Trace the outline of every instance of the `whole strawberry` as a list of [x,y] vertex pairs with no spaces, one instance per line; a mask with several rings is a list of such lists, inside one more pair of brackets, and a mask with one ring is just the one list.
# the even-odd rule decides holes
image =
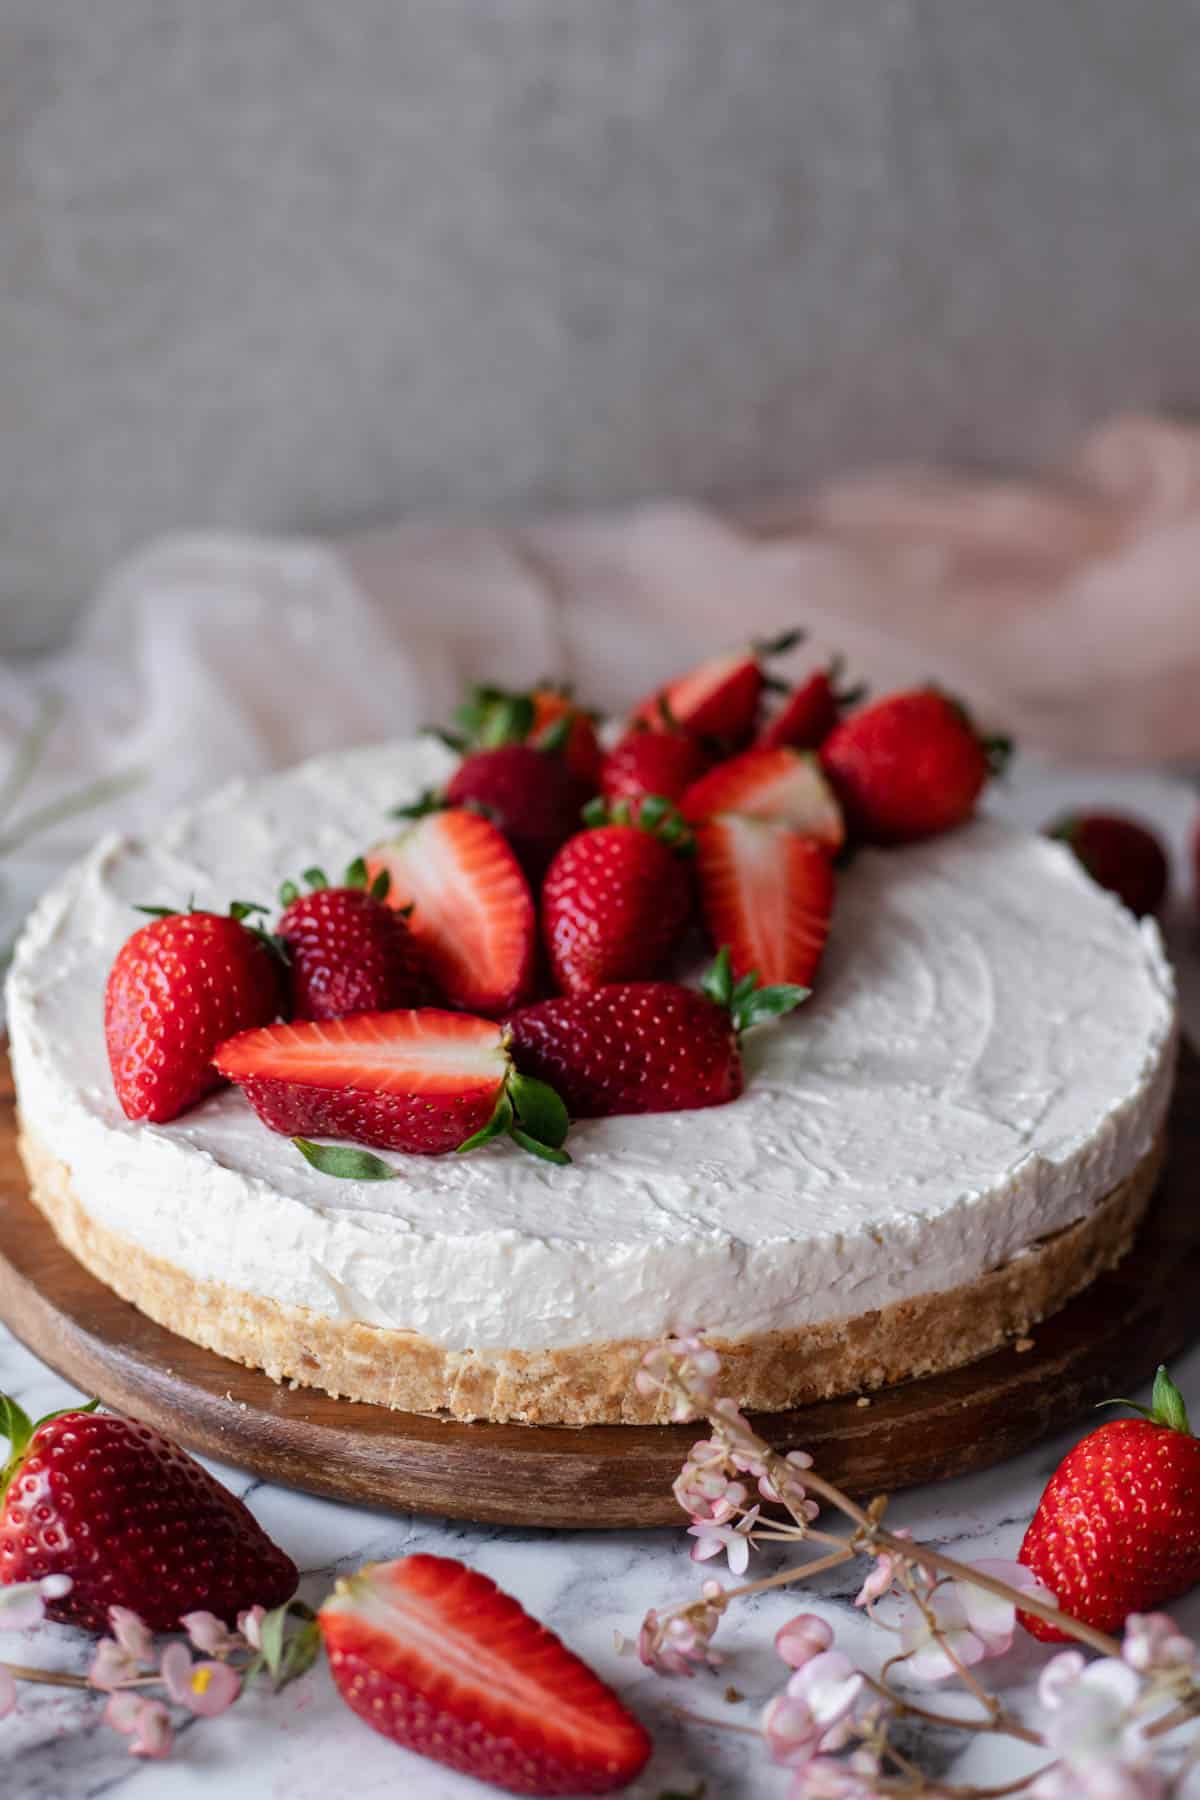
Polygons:
[[601,770],[601,793],[611,805],[624,800],[637,804],[654,795],[677,803],[684,793],[708,768],[710,759],[701,741],[690,734],[677,730],[654,731],[643,726],[627,732],[606,756]]
[[[1183,1399],[1164,1368],[1158,1370],[1150,1408],[1139,1418],[1108,1421],[1070,1450],[1051,1478],[1018,1555],[1068,1615],[1100,1630],[1118,1634],[1130,1613],[1152,1612],[1200,1582],[1200,1441],[1191,1435]],[[1021,1615],[1025,1628],[1042,1641],[1067,1641],[1067,1633],[1031,1615]]]
[[705,978],[702,991],[663,981],[623,983],[536,1003],[513,1015],[509,1022],[511,1052],[521,1071],[551,1085],[574,1118],[695,1109],[724,1104],[739,1097],[745,1082],[739,1042],[744,1031],[793,1010],[807,995],[807,989],[792,985],[760,988],[753,973],[734,983],[728,949],[723,949]]
[[692,880],[686,855],[691,841],[676,811],[660,796],[641,802],[635,823],[627,801],[608,812],[601,801],[585,810],[590,827],[569,840],[558,852],[546,875],[542,891],[543,934],[554,983],[563,992],[578,992],[611,983],[651,977],[659,972],[683,936],[692,910]]
[[[451,1558],[417,1554],[342,1577],[317,1616],[333,1679],[344,1701],[373,1729],[406,1748],[507,1791],[529,1795],[587,1795],[611,1792],[630,1783],[650,1758],[651,1741],[641,1725],[593,1671],[488,1578]],[[408,1790],[397,1776],[396,1793]]]
[[1136,820],[1119,814],[1095,812],[1068,815],[1049,828],[1049,835],[1067,844],[1095,882],[1114,893],[1138,917],[1159,912],[1167,893],[1169,875],[1167,856],[1160,842],[1150,829]]
[[215,1047],[232,1033],[273,1020],[281,1009],[284,992],[282,963],[261,935],[242,923],[250,912],[263,910],[236,902],[228,914],[143,908],[158,915],[129,938],[116,957],[106,984],[104,1022],[106,1043],[116,1096],[127,1117],[162,1123],[175,1118],[222,1084],[211,1060]]
[[100,1632],[106,1627],[108,1608],[117,1605],[134,1610],[154,1632],[176,1629],[183,1613],[208,1610],[232,1627],[239,1612],[259,1603],[269,1609],[287,1602],[296,1589],[297,1567],[268,1537],[245,1506],[186,1453],[151,1428],[127,1418],[74,1409],[51,1415],[35,1426],[19,1406],[0,1395],[0,1432],[10,1439],[10,1455],[1,1477],[3,1502],[0,1512],[0,1582],[11,1584],[59,1574],[71,1578],[70,1592],[46,1606],[50,1617]]
[[391,881],[384,870],[368,890],[366,864],[360,859],[349,867],[343,885],[329,887],[323,871],[316,867],[305,872],[310,891],[302,894],[294,883],[286,883],[279,894],[285,908],[276,932],[289,957],[293,1018],[326,1019],[363,1011],[380,1011],[419,1005],[428,996],[424,960],[402,912],[385,904]]
[[969,819],[987,779],[1003,767],[1011,748],[1004,740],[983,740],[960,705],[933,688],[890,695],[851,715],[833,730],[821,749],[821,760],[843,804],[853,831],[859,838],[878,843],[903,843],[949,831]]
[[443,792],[443,801],[446,806],[472,808],[490,819],[505,836],[531,882],[539,882],[556,850],[579,828],[581,809],[594,791],[571,772],[561,752],[543,750],[526,743],[514,743],[468,753]]
[[488,685],[475,687],[468,700],[456,709],[456,731],[438,734],[454,748],[464,753],[510,743],[528,743],[536,748],[561,753],[570,772],[583,783],[589,795],[596,791],[602,757],[592,715],[575,701],[570,688],[543,683],[525,693]]

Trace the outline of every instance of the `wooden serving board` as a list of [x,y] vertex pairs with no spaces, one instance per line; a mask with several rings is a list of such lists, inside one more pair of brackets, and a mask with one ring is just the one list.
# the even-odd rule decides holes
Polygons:
[[[79,1388],[154,1425],[190,1447],[273,1480],[346,1501],[492,1523],[590,1528],[653,1526],[680,1523],[670,1485],[697,1430],[692,1426],[540,1427],[451,1421],[331,1398],[314,1390],[289,1388],[190,1343],[147,1319],[83,1269],[61,1246],[30,1200],[16,1149],[14,1100],[7,1059],[0,1050],[0,1315],[24,1343]],[[861,1407],[853,1396],[759,1419],[759,1427],[781,1449],[806,1448],[826,1476],[862,1496],[983,1469],[1020,1451],[1114,1392],[1128,1392],[1197,1333],[1200,1284],[1200,1058],[1185,1049],[1173,1109],[1169,1165],[1133,1255],[1033,1333],[1032,1349],[1007,1348],[961,1370],[883,1390]]]

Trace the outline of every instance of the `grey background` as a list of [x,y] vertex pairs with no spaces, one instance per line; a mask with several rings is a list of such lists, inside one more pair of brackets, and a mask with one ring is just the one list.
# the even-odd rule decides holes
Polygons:
[[1002,464],[1058,454],[1081,427],[1118,406],[1189,408],[1199,385],[1196,318],[1200,299],[1200,7],[1185,0],[465,0],[0,0],[0,650],[52,642],[108,564],[152,533],[182,525],[338,530],[422,509],[508,512],[682,490],[722,498],[809,481],[854,462],[914,454]]

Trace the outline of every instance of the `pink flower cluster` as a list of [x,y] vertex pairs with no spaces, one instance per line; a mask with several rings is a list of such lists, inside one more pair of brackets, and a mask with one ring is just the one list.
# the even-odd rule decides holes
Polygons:
[[[242,1675],[224,1659],[233,1651],[247,1649],[252,1642],[246,1628],[257,1633],[264,1609],[241,1615],[238,1634],[229,1633],[222,1621],[209,1612],[194,1612],[181,1619],[190,1643],[173,1640],[158,1654],[151,1632],[134,1612],[116,1605],[109,1610],[110,1636],[99,1640],[88,1674],[90,1685],[111,1695],[104,1712],[105,1722],[130,1739],[129,1753],[146,1758],[164,1758],[172,1749],[174,1733],[166,1700],[199,1716],[216,1716],[229,1708],[241,1692]],[[154,1698],[136,1691],[151,1685],[160,1688],[167,1699]],[[204,1661],[194,1659],[193,1649],[206,1653]]]

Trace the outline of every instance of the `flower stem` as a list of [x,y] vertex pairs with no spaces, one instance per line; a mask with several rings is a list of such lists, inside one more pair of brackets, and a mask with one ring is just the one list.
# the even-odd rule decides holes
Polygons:
[[726,1603],[731,1600],[803,1580],[853,1559],[855,1553],[847,1547],[807,1564],[793,1566],[761,1579],[727,1591],[723,1597]]
[[88,1690],[91,1686],[86,1678],[72,1673],[22,1665],[6,1662],[0,1662],[0,1667],[14,1678],[21,1681]]

